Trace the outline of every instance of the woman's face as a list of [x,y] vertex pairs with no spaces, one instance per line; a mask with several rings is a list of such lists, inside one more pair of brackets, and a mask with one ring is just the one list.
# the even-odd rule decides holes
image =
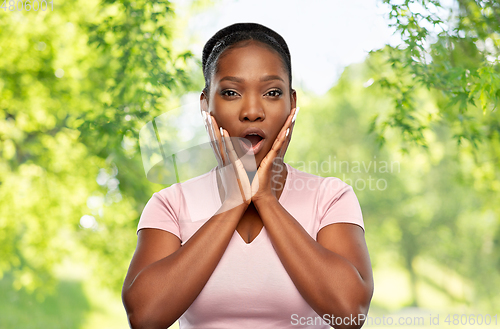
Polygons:
[[[217,69],[211,80],[210,93],[207,101],[205,95],[201,94],[202,109],[208,106],[208,110],[214,117],[219,126],[227,130],[231,137],[246,137],[245,131],[249,128],[257,128],[261,130],[260,134],[264,134],[263,139],[256,145],[261,137],[248,137],[256,147],[254,156],[252,149],[249,153],[237,140],[233,138],[233,144],[236,152],[241,159],[247,171],[254,171],[270,150],[273,144],[292,109],[296,106],[296,92],[289,89],[289,77],[279,54],[259,42],[250,40],[240,42],[236,47],[225,50],[219,58]],[[206,99],[207,103],[203,104]]]

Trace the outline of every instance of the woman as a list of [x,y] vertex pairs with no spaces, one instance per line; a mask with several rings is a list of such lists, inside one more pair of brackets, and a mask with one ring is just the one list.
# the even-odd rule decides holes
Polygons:
[[289,50],[283,38],[275,32],[259,24],[241,23],[229,26],[216,33],[206,44],[203,51],[203,68],[206,85],[200,97],[201,110],[219,165],[208,173],[182,183],[175,184],[154,194],[143,211],[138,228],[138,244],[123,286],[122,298],[132,328],[167,328],[180,318],[180,328],[331,328],[360,328],[367,313],[373,290],[372,271],[364,237],[363,219],[358,201],[351,187],[335,177],[324,178],[299,171],[282,161],[292,135],[296,112],[296,92],[291,87],[291,66]]

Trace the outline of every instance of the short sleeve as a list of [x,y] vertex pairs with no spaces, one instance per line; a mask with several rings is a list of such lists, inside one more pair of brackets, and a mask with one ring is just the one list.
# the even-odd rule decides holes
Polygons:
[[352,187],[337,177],[326,177],[320,187],[320,195],[318,205],[318,212],[320,215],[320,224],[318,229],[318,233],[325,226],[336,223],[352,223],[358,225],[365,231],[364,223],[360,204]]
[[136,233],[143,228],[154,228],[167,231],[177,236],[181,240],[179,224],[175,209],[175,204],[177,201],[174,193],[170,198],[167,192],[167,197],[156,191],[147,203],[141,215]]

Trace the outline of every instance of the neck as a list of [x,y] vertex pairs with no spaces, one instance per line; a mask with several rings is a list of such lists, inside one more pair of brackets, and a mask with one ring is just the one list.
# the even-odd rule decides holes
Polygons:
[[248,177],[250,182],[251,185],[252,183],[254,178],[257,172],[258,171],[246,171]]

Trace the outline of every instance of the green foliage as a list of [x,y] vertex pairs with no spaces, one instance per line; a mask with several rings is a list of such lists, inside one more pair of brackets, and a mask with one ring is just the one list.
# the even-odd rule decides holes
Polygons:
[[[191,87],[190,70],[197,66],[190,53],[171,45],[178,32],[175,28],[177,21],[173,7],[168,1],[74,1],[55,4],[54,11],[2,13],[0,23],[0,45],[2,53],[0,64],[0,187],[0,277],[8,271],[14,275],[14,288],[35,291],[40,299],[55,290],[54,266],[69,256],[85,259],[95,267],[94,275],[119,293],[136,242],[135,229],[144,204],[159,187],[146,181],[137,143],[139,130],[147,122],[178,101],[177,95]],[[97,223],[91,228],[84,228],[79,223],[83,215],[93,216]]]
[[[461,0],[455,3],[456,8],[452,8],[448,14],[438,0],[406,0],[402,2],[389,0],[383,0],[389,7],[389,18],[393,21],[392,25],[401,36],[403,44],[383,51],[388,54],[387,65],[383,67],[377,81],[392,94],[394,111],[386,118],[382,119],[376,116],[372,118],[372,130],[376,135],[381,145],[384,141],[384,130],[388,126],[401,128],[403,139],[411,144],[427,145],[421,131],[428,129],[428,124],[439,122],[443,120],[454,127],[454,137],[459,145],[467,141],[476,149],[481,142],[487,143],[491,141],[500,121],[498,107],[500,99],[500,20],[500,7],[496,1]],[[413,92],[417,86],[424,86],[430,90],[436,91],[443,100],[440,104],[438,113],[430,118],[427,123],[415,119],[420,110],[413,100]],[[387,76],[388,66],[392,72]],[[407,151],[407,147],[403,146],[403,151]]]
[[138,136],[134,120],[125,119],[131,117],[141,119],[146,117],[150,119],[169,109],[167,98],[172,98],[175,93],[190,85],[190,80],[185,72],[186,62],[194,56],[188,51],[176,52],[172,45],[172,34],[175,24],[173,9],[168,0],[153,1],[104,1],[96,18],[88,25],[89,45],[100,52],[94,69],[96,74],[104,70],[107,74],[99,79],[104,83],[101,97],[105,110],[88,112],[81,118],[85,121],[79,128],[85,135],[92,138],[101,134],[117,137],[109,142],[108,148],[115,149],[121,142],[124,132],[130,129],[134,137]]
[[[493,310],[498,301],[498,296],[493,288],[500,283],[500,230],[498,193],[491,192],[488,180],[495,175],[491,162],[484,162],[481,167],[476,164],[471,149],[458,148],[453,137],[453,128],[443,122],[430,124],[429,119],[438,114],[440,98],[422,86],[413,86],[412,103],[418,108],[413,123],[417,127],[428,126],[417,133],[426,141],[426,147],[408,148],[406,153],[397,152],[412,138],[408,132],[408,140],[399,137],[400,126],[387,125],[385,147],[377,148],[378,143],[368,133],[374,116],[393,119],[394,90],[371,82],[374,76],[380,73],[390,55],[381,51],[371,54],[363,64],[348,66],[337,83],[324,97],[311,100],[305,95],[298,95],[302,109],[298,117],[286,161],[295,167],[315,174],[338,177],[352,186],[360,202],[365,223],[367,242],[375,272],[387,269],[389,258],[408,274],[410,287],[391,286],[392,291],[383,291],[375,277],[375,293],[373,305],[380,308],[402,307],[401,303],[386,302],[395,291],[410,288],[410,298],[403,301],[403,305],[429,307],[425,300],[429,290],[447,302],[442,308],[454,305],[467,306],[477,310]],[[440,273],[452,274],[459,277],[459,289],[442,281]],[[383,72],[391,79],[394,72],[388,70]],[[424,269],[431,264],[435,264],[433,272]],[[421,286],[425,285],[425,296]]]
[[[72,1],[57,3],[53,12],[15,12],[4,15],[0,21],[0,208],[0,275],[6,303],[27,308],[49,327],[77,327],[82,321],[82,314],[77,312],[60,324],[43,317],[64,305],[47,294],[57,293],[67,306],[88,310],[88,305],[78,285],[57,282],[53,269],[64,259],[78,259],[92,267],[94,276],[118,295],[136,243],[136,225],[146,201],[163,186],[151,184],[146,180],[138,145],[138,132],[147,121],[178,104],[178,95],[189,90],[200,90],[203,83],[199,61],[177,44],[184,22],[179,20],[171,3],[164,1]],[[494,1],[461,1],[450,22],[426,11],[440,8],[439,1],[407,1],[397,5],[387,0],[396,27],[403,37],[404,45],[396,48],[388,47],[371,53],[365,63],[347,68],[336,86],[323,98],[312,100],[305,93],[298,96],[302,108],[287,159],[293,166],[312,173],[339,177],[353,186],[360,200],[367,230],[368,243],[375,269],[384,267],[384,254],[388,251],[413,280],[413,297],[407,304],[420,304],[417,283],[425,282],[458,304],[491,305],[499,300],[492,287],[500,285],[499,168],[500,141],[498,49],[499,45],[498,6]],[[471,294],[456,292],[416,265],[423,260],[459,276],[462,283],[472,290]],[[333,161],[348,161],[351,171],[343,167],[324,172],[302,167],[302,163],[318,163],[329,158]],[[15,310],[3,305],[0,325],[20,327]],[[357,162],[389,162],[387,170],[356,171],[351,167]],[[39,301],[46,297],[46,303],[34,310],[28,292],[36,292]],[[89,228],[79,224],[83,215],[93,216],[97,222]],[[68,301],[62,290],[71,291],[76,300]],[[196,10],[210,1],[195,1],[193,5]],[[376,190],[369,190],[370,179],[379,184]],[[364,179],[365,188],[355,184]]]
[[42,329],[51,328],[55,329],[78,328],[85,322],[85,318],[90,308],[90,304],[86,297],[82,288],[82,282],[76,281],[61,281],[56,285],[55,294],[42,302],[37,301],[33,296],[23,291],[19,292],[12,289],[13,278],[8,274],[0,283],[0,293],[2,297],[0,300],[0,308],[1,312],[0,323],[0,328],[25,328]]

